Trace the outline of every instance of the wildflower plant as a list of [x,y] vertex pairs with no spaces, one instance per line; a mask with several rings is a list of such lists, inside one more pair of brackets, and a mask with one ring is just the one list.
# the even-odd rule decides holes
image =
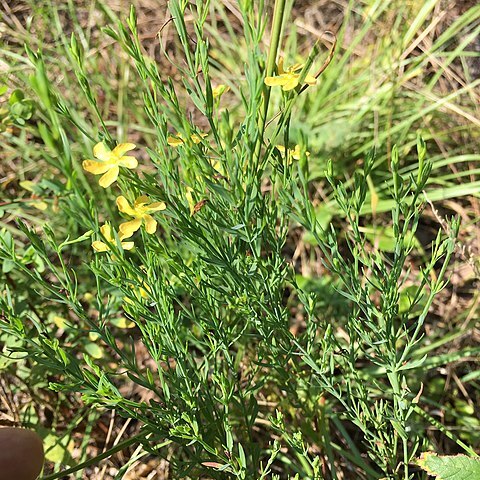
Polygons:
[[[423,193],[431,169],[423,140],[418,140],[418,176],[402,175],[397,150],[392,151],[391,223],[394,233],[394,251],[386,253],[371,243],[361,224],[374,162],[373,154],[356,170],[351,183],[339,181],[333,160],[325,174],[345,221],[346,231],[322,224],[312,201],[308,167],[308,139],[290,138],[289,124],[297,97],[323,80],[307,74],[322,55],[316,43],[302,66],[275,69],[281,46],[281,30],[287,16],[285,1],[275,1],[268,53],[260,43],[269,18],[262,3],[239,1],[248,56],[243,79],[232,79],[227,88],[215,78],[206,28],[209,17],[208,2],[169,1],[169,7],[184,60],[178,67],[185,87],[164,76],[154,61],[145,54],[139,39],[134,7],[124,25],[106,26],[103,31],[121,45],[133,64],[154,139],[150,145],[128,138],[113,138],[106,119],[91,118],[84,126],[63,99],[57,96],[42,54],[27,50],[35,72],[31,83],[45,112],[42,130],[59,156],[55,166],[64,177],[60,208],[76,225],[69,238],[62,238],[48,225],[41,231],[19,221],[22,238],[27,238],[44,270],[30,267],[7,229],[0,236],[0,259],[9,264],[8,281],[2,285],[0,329],[20,342],[16,348],[49,370],[50,389],[79,396],[90,408],[111,409],[139,424],[139,432],[103,454],[102,458],[131,446],[171,462],[172,478],[345,478],[346,472],[354,472],[355,478],[413,478],[412,462],[427,442],[424,431],[432,420],[422,409],[421,372],[429,367],[423,327],[434,298],[445,287],[445,269],[455,249],[458,221],[448,221],[433,242],[431,260],[406,294],[407,264],[425,199]],[[300,279],[289,251],[295,229],[311,236],[321,251],[326,287],[319,293],[306,278]],[[101,110],[86,77],[81,44],[72,36],[69,53],[76,62],[75,72],[95,117]],[[89,138],[93,161],[73,152],[63,123],[69,122],[82,140]],[[75,327],[64,335],[45,323],[43,312],[61,311]],[[82,347],[81,337],[94,333],[103,354],[95,357]],[[65,470],[60,465],[44,479],[60,478],[95,462],[91,459]],[[241,93],[235,108],[223,103],[228,88]],[[120,315],[133,324],[135,335],[114,322]],[[128,383],[148,393],[145,397],[129,395]],[[23,297],[12,289],[13,281],[30,289]],[[451,433],[458,447],[472,453],[471,448]],[[139,361],[140,347],[148,353],[148,361]],[[187,115],[187,104],[194,104],[195,115]],[[92,174],[101,176],[98,188]],[[279,111],[272,111],[274,96]]]

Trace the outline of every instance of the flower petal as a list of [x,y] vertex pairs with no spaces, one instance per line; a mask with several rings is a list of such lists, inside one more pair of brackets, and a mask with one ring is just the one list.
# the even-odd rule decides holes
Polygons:
[[120,224],[119,229],[120,235],[121,233],[121,239],[129,238],[130,237],[139,229],[142,222],[142,218],[136,218],[132,220],[131,221]]
[[108,187],[117,180],[119,173],[119,167],[117,166],[111,166],[111,168],[101,177],[98,184],[104,188]]
[[144,287],[139,287],[138,291],[139,291],[141,297],[145,299],[149,298],[149,293],[151,290],[149,286],[144,283]]
[[113,149],[112,154],[116,156],[118,158],[124,156],[127,152],[135,149],[136,145],[132,143],[122,143],[118,145]]
[[138,166],[138,162],[136,158],[132,156],[124,156],[119,159],[118,164],[118,165],[129,169],[133,169],[137,167]]
[[109,250],[108,246],[103,242],[99,241],[94,241],[92,244],[93,249],[97,252],[104,252]]
[[221,163],[219,160],[215,160],[214,162],[213,158],[210,163],[211,163],[212,168],[217,172],[221,174],[223,174],[223,168]]
[[154,234],[157,228],[157,221],[150,215],[147,214],[143,217],[145,221],[145,228],[148,234]]
[[148,210],[149,212],[162,211],[166,209],[166,205],[165,202],[156,202],[149,205],[148,206]]
[[134,243],[133,241],[131,242],[121,242],[121,245],[124,250],[130,250],[134,247]]
[[134,208],[148,204],[150,201],[149,197],[145,195],[144,195],[137,197],[137,198],[134,203]]
[[193,190],[191,187],[187,187],[185,196],[187,200],[189,207],[191,217],[192,216],[194,212],[195,200],[194,202],[193,196],[192,194]]
[[103,161],[88,160],[84,160],[82,163],[83,169],[90,173],[97,174],[102,174],[109,170],[112,166],[109,162]]
[[120,212],[125,213],[128,215],[133,216],[135,215],[135,210],[130,206],[128,202],[124,196],[118,196],[116,200],[116,204]]
[[194,144],[199,144],[202,140],[204,138],[208,136],[208,134],[204,133],[200,133],[202,134],[192,134],[190,138]]
[[270,86],[282,86],[290,80],[283,75],[279,75],[281,76],[270,77],[266,77],[264,80],[265,85]]
[[304,81],[304,82],[309,85],[315,85],[317,83],[317,79],[313,76],[309,74],[308,73]]
[[107,161],[111,160],[111,157],[112,153],[103,142],[100,142],[95,145],[93,149],[93,153],[95,157],[96,158],[103,161]]
[[287,68],[287,71],[292,73],[302,69],[304,66],[304,64],[301,64],[297,63],[293,65],[292,66]]
[[101,233],[107,241],[112,242],[113,240],[113,238],[110,224],[106,223],[100,229]]
[[219,85],[212,89],[212,94],[213,98],[217,98],[221,97],[224,93],[229,91],[230,89],[230,87],[223,84],[219,84]]
[[180,135],[176,135],[178,136],[168,136],[167,139],[167,143],[169,146],[176,147],[184,144],[184,142],[182,138],[180,138]]
[[283,91],[288,91],[292,90],[297,87],[297,86],[299,82],[299,75],[297,74],[292,74],[286,83],[282,86]]

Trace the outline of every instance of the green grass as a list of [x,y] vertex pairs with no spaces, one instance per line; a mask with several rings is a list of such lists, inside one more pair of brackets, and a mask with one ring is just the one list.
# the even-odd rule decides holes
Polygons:
[[[44,479],[60,478],[68,466],[78,478],[95,478],[94,466],[109,458],[118,478],[149,457],[169,460],[169,478],[334,478],[393,479],[428,478],[414,465],[421,452],[477,454],[480,443],[480,421],[473,407],[480,400],[476,362],[480,348],[469,337],[478,322],[477,259],[471,247],[476,230],[480,184],[478,178],[478,81],[469,76],[466,59],[479,30],[480,8],[474,6],[448,24],[437,0],[417,6],[393,1],[349,2],[336,37],[336,53],[314,87],[286,92],[264,85],[264,78],[275,74],[275,61],[282,54],[288,65],[305,60],[313,73],[325,64],[332,42],[316,43],[323,32],[305,34],[305,24],[291,22],[292,2],[275,1],[276,15],[261,2],[173,2],[169,4],[171,20],[162,26],[156,51],[134,9],[119,15],[105,3],[37,2],[4,14],[5,33],[0,48],[6,67],[6,99],[19,88],[1,114],[5,130],[0,139],[3,149],[0,252],[0,338],[4,344],[0,371],[25,404],[15,413],[15,422],[37,429],[48,447]],[[105,190],[81,165],[101,140],[110,149],[124,142],[137,143],[138,169],[121,168],[118,181]],[[132,217],[118,211],[115,200],[121,194],[131,203],[142,194],[167,208],[152,214],[159,225],[153,236],[142,225],[132,238],[122,239],[118,227]],[[294,161],[275,147],[301,145],[299,159]],[[470,277],[447,284],[458,266],[471,268]],[[213,98],[212,88],[223,83],[231,88],[220,99]],[[462,300],[456,311],[443,308],[451,295]],[[115,228],[111,239],[99,229],[107,221]],[[91,243],[102,241],[111,252],[94,252]],[[183,134],[184,145],[171,146],[170,135]],[[121,240],[135,242],[134,250],[122,250]],[[107,438],[97,427],[105,420],[109,425]],[[190,136],[204,132],[209,135],[197,143]],[[48,404],[49,423],[38,412]],[[462,223],[451,215],[452,208],[462,216]]]

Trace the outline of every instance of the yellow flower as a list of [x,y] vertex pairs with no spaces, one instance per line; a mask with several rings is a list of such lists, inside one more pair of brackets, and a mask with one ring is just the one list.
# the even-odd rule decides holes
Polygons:
[[154,234],[158,224],[150,214],[157,211],[161,211],[166,209],[166,204],[163,202],[159,202],[151,203],[149,197],[144,195],[136,199],[132,208],[124,196],[117,197],[116,202],[119,211],[135,218],[133,220],[123,223],[119,226],[119,230],[124,238],[129,238],[138,230],[144,221],[147,233]]
[[[112,234],[112,230],[110,225],[107,223],[100,228],[101,233],[108,243],[116,244],[116,240]],[[97,252],[105,252],[110,250],[110,246],[102,241],[94,241],[92,244],[93,249]],[[131,250],[134,246],[134,242],[123,242],[122,240],[127,237],[120,233],[119,238],[121,242],[121,247],[125,250]]]
[[[288,149],[287,154],[287,163],[290,164],[292,163],[292,160],[300,160],[301,156],[301,152],[300,145],[297,144],[294,149]],[[284,146],[282,145],[277,145],[276,148],[283,154],[285,154],[286,150]],[[305,150],[305,155],[306,157],[310,156],[310,152],[306,151]]]
[[218,98],[222,96],[222,95],[230,90],[230,87],[223,84],[221,84],[216,87],[212,89],[212,92],[213,98]]
[[[278,76],[268,77],[265,78],[264,83],[268,86],[282,86],[282,91],[289,91],[294,89],[298,86],[300,78],[300,73],[294,73],[301,71],[304,65],[302,64],[296,64],[284,70],[283,65],[283,58],[280,58],[278,64]],[[316,78],[309,74],[307,74],[304,80],[304,83],[310,85],[315,85],[317,80]]]
[[[178,133],[174,136],[168,136],[167,139],[167,144],[173,147],[176,147],[185,144],[185,140],[184,136],[180,133],[176,132]],[[204,138],[209,134],[205,133],[201,133],[199,134],[191,134],[190,138],[194,144],[199,144],[202,140]]]
[[87,159],[83,161],[83,169],[96,175],[103,174],[99,181],[99,185],[106,188],[117,180],[119,173],[119,166],[131,169],[136,168],[138,164],[137,158],[130,156],[125,156],[125,153],[136,148],[135,144],[129,143],[122,143],[116,146],[113,150],[110,150],[101,142],[96,144],[93,150],[94,157],[100,161]]
[[[145,300],[149,299],[151,292],[151,287],[143,281],[141,281],[140,286],[136,287],[135,285],[131,284],[130,283],[130,288],[131,288],[136,298],[141,300]],[[130,304],[134,304],[134,303],[128,296],[124,296],[123,299],[126,303]]]
[[167,139],[167,144],[173,147],[176,147],[184,144],[184,138],[182,134],[177,132],[178,133],[174,136],[168,136]]

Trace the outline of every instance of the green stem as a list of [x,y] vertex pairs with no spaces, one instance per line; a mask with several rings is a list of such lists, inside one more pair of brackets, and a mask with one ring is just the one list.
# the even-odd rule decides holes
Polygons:
[[150,432],[142,432],[124,441],[119,443],[112,448],[97,456],[75,466],[66,470],[42,477],[41,480],[53,480],[64,477],[95,464],[104,459],[109,457],[135,443],[136,443],[145,438],[145,437]]
[[[276,0],[274,6],[273,21],[271,33],[271,40],[268,53],[265,77],[272,76],[275,70],[277,54],[279,46],[285,9],[286,0]],[[258,165],[259,160],[268,111],[270,95],[270,88],[264,85],[263,90],[263,97],[264,99],[258,122],[258,136],[254,154],[254,159]]]
[[432,425],[439,429],[443,434],[453,441],[459,446],[463,448],[466,453],[473,457],[478,458],[479,456],[471,447],[467,445],[462,441],[455,435],[447,429],[447,427],[438,421],[430,415],[419,406],[415,405],[413,410]]

